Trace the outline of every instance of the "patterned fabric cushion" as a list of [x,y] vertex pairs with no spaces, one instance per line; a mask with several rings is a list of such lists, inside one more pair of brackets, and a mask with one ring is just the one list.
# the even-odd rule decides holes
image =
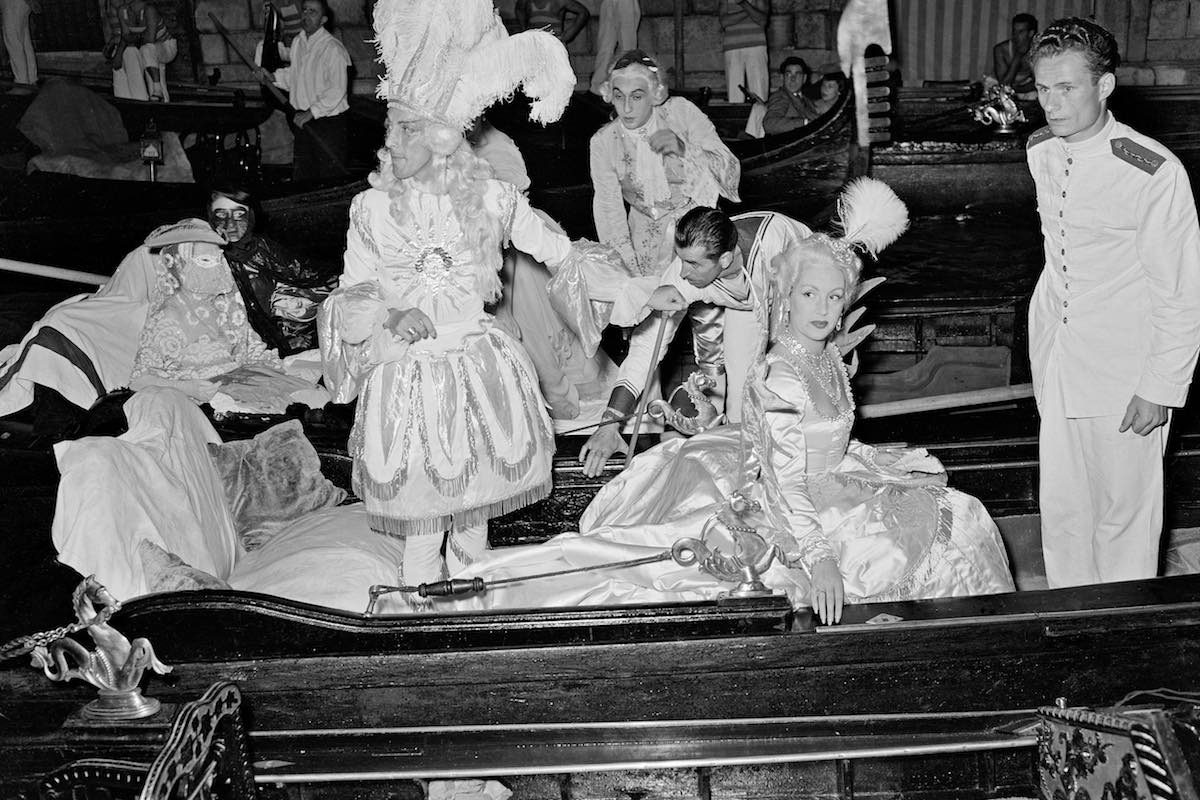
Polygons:
[[260,433],[252,439],[208,445],[225,488],[225,492],[239,538],[246,551],[257,550],[288,523],[310,512],[340,504],[346,497],[345,491],[337,487],[321,474],[319,455],[304,435],[300,420],[289,420]]
[[146,539],[141,539],[136,550],[141,561],[149,593],[206,589],[230,589],[229,584],[217,577],[188,565],[177,555]]

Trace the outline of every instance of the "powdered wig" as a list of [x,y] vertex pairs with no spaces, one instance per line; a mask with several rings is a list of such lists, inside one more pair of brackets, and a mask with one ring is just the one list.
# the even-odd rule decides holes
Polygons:
[[1115,73],[1120,61],[1117,43],[1113,36],[1107,29],[1087,19],[1072,17],[1055,21],[1033,40],[1030,50],[1030,62],[1035,65],[1042,58],[1056,56],[1066,52],[1078,52],[1083,56],[1094,81],[1108,73]]
[[[499,272],[502,266],[502,235],[503,221],[486,207],[484,200],[488,180],[494,176],[491,167],[476,156],[463,136],[456,130],[432,121],[427,121],[422,135],[433,153],[433,159],[445,159],[447,191],[452,204],[454,217],[468,246],[481,268],[476,271],[478,290],[488,303],[499,299],[501,291]],[[391,216],[402,227],[406,227],[412,218],[410,193],[414,191],[412,180],[398,180],[392,169],[392,157],[388,146],[393,128],[401,122],[398,110],[392,109],[388,114],[385,146],[378,151],[379,168],[368,176],[370,185],[389,194]]]
[[607,102],[612,103],[612,78],[617,72],[628,71],[644,76],[648,82],[654,105],[661,105],[668,97],[669,91],[663,79],[661,68],[653,58],[640,49],[635,49],[626,52],[617,57],[609,73],[609,77],[603,82],[600,88],[601,97]]
[[842,272],[845,283],[848,310],[856,295],[863,267],[859,252],[865,252],[874,257],[898,238],[908,228],[908,213],[905,205],[890,187],[874,178],[858,178],[847,187],[838,199],[835,225],[843,231],[841,236],[819,233],[813,234],[772,259],[770,278],[770,337],[773,341],[787,327],[792,293],[807,265],[824,261],[832,264]]

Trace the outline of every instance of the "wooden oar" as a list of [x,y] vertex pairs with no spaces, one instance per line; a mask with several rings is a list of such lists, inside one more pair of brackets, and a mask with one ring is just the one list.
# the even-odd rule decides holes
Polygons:
[[108,282],[109,276],[9,259],[0,258],[0,270],[91,285],[99,286]]
[[[233,39],[232,35],[211,10],[208,15],[216,28],[225,40],[229,47],[250,70],[252,74],[272,95],[283,107],[290,122],[296,111],[282,91],[270,80],[260,77],[261,67],[241,49],[240,45]],[[301,128],[322,150],[331,160],[344,170],[346,166],[342,159],[320,135],[302,126]]]
[[901,400],[862,405],[857,408],[857,416],[861,418],[876,418],[989,404],[1023,399],[1033,396],[1032,384],[1024,383],[1015,385]]

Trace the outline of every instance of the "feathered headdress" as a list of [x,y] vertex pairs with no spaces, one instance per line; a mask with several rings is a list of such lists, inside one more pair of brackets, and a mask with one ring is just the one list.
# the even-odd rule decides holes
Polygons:
[[830,253],[856,282],[862,266],[858,255],[859,251],[868,253],[873,257],[896,240],[908,228],[908,212],[904,203],[887,184],[872,178],[863,177],[855,180],[847,186],[837,200],[837,214],[833,224],[843,232],[841,236],[815,233],[772,259],[772,273],[778,276],[796,269],[819,248]]
[[531,118],[544,124],[556,120],[564,111],[576,83],[564,44],[547,31],[526,31],[509,37],[490,0],[378,0],[374,13],[375,42],[386,71],[377,91],[379,97],[422,117],[463,130],[491,104],[511,96],[520,87],[532,101]]
[[[843,232],[841,236],[815,233],[771,259],[770,328],[772,332],[780,330],[789,306],[786,300],[804,264],[822,254],[833,259],[846,275],[848,285],[856,288],[847,303],[847,308],[884,279],[875,278],[862,284],[858,283],[863,266],[858,252],[867,252],[873,257],[894,242],[908,227],[908,211],[904,203],[888,185],[876,179],[864,177],[849,183],[837,200],[837,214],[833,224]],[[847,330],[859,314],[851,312],[846,324]]]

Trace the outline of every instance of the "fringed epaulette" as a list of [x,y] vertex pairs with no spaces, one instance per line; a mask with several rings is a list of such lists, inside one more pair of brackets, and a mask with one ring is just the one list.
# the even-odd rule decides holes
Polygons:
[[1039,144],[1050,139],[1054,136],[1049,126],[1044,126],[1029,135],[1026,145],[1026,149],[1030,149]]
[[1120,159],[1134,166],[1151,175],[1155,174],[1165,161],[1165,157],[1125,137],[1111,139],[1111,146],[1113,154]]

